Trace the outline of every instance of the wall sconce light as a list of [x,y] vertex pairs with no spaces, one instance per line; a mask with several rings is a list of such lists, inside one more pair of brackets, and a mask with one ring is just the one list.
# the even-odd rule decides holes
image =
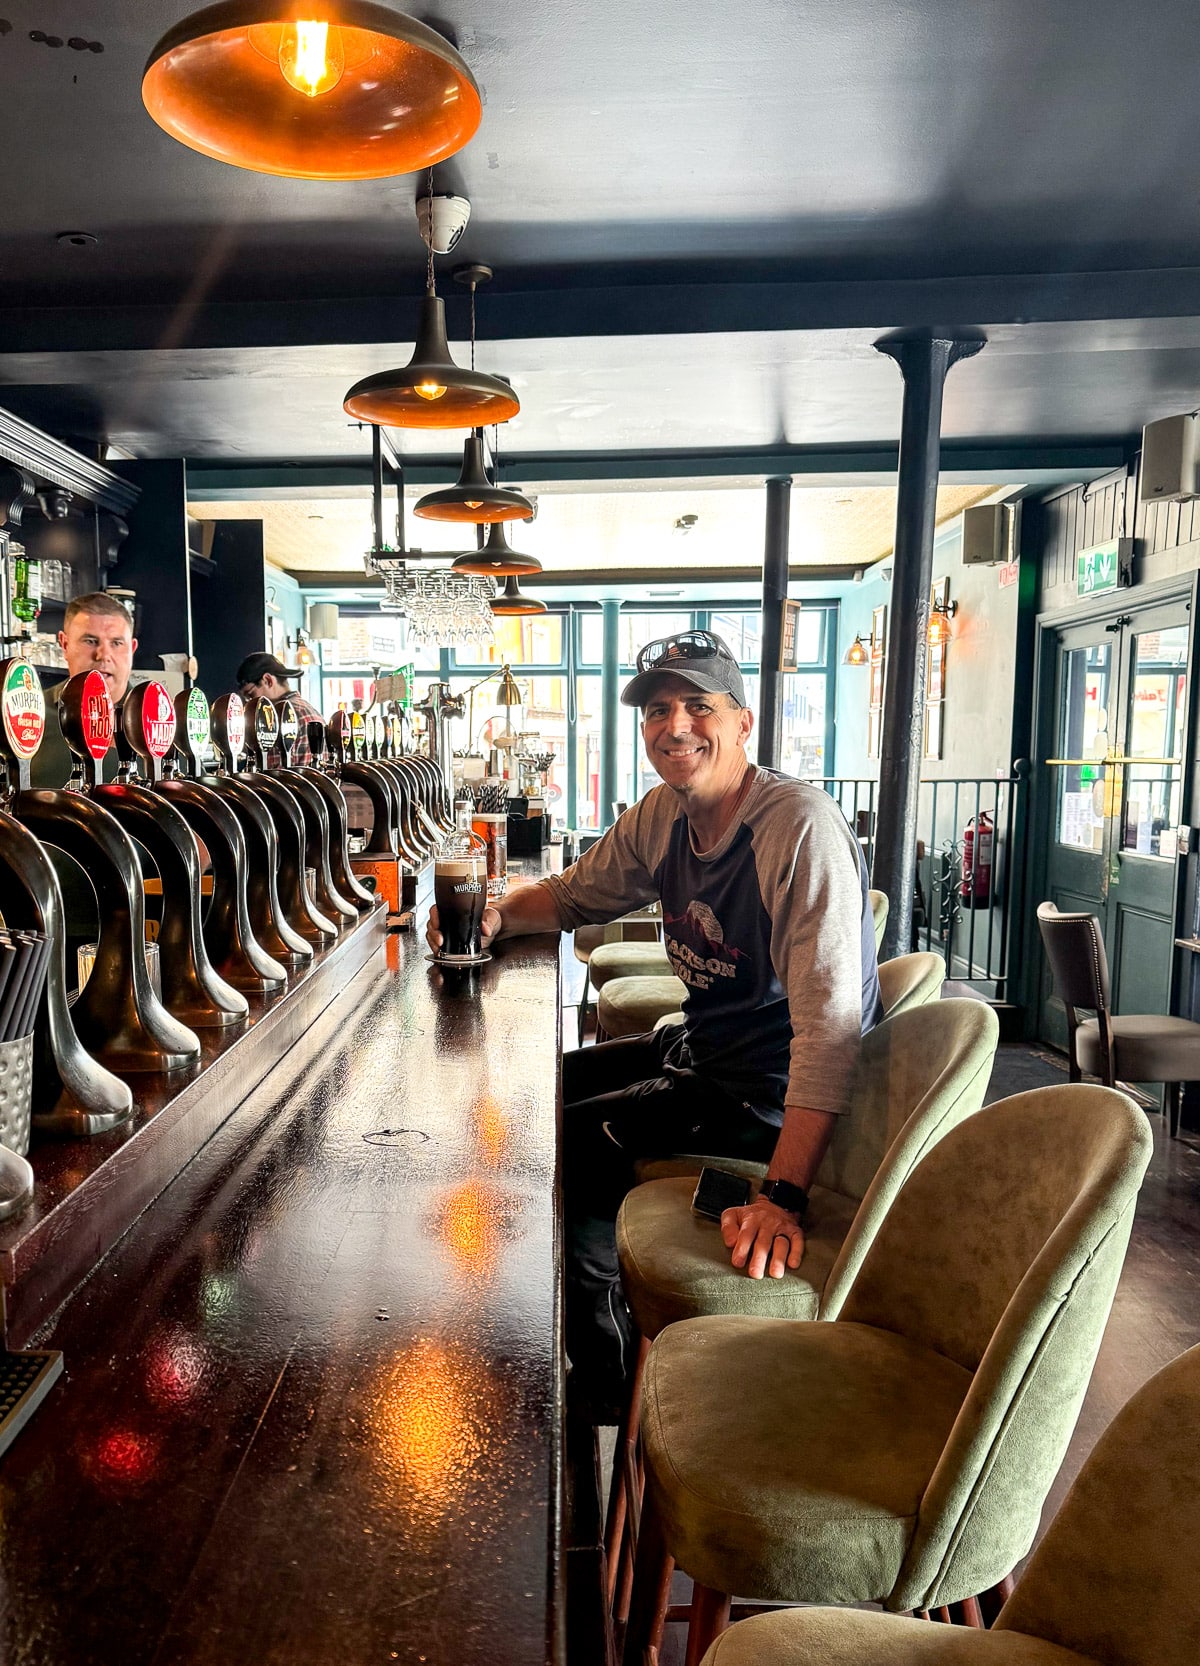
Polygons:
[[849,666],[866,666],[869,662],[869,654],[860,634],[856,634],[853,642],[844,653],[842,664]]
[[948,600],[943,603],[936,600],[932,605],[928,621],[927,632],[928,645],[932,648],[943,646],[948,642],[950,635],[949,620],[955,616],[958,610],[958,602]]
[[295,660],[297,668],[302,671],[311,668],[316,662],[316,658],[303,630],[297,630],[295,636],[288,639],[288,647],[294,649]]

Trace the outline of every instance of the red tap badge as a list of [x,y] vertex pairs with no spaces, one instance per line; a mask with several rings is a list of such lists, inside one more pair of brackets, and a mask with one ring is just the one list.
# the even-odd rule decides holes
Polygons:
[[226,733],[228,746],[232,755],[236,757],[243,751],[245,740],[245,710],[244,703],[240,695],[232,692],[228,697],[226,712]]
[[161,759],[171,750],[176,728],[176,716],[169,692],[160,682],[151,682],[138,686],[135,692],[140,701],[141,726],[146,748],[150,755]]
[[88,754],[95,760],[103,759],[111,747],[114,736],[114,707],[105,678],[100,672],[94,671],[87,674],[82,687],[80,715],[83,744]]
[[45,725],[45,703],[40,681],[31,665],[21,659],[12,659],[3,667],[0,688],[0,719],[10,747],[19,759],[28,759],[35,755],[42,741]]

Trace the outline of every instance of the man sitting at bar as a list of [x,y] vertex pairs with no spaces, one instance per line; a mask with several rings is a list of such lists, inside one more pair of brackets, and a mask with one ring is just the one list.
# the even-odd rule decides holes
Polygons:
[[[97,670],[104,676],[114,704],[123,698],[131,681],[133,656],[137,648],[129,612],[119,599],[100,591],[74,598],[68,605],[58,640],[66,659],[67,677],[47,692],[47,721],[43,743],[31,762],[31,784],[36,788],[59,788],[66,784],[72,769],[73,758],[62,735],[57,709],[65,681],[83,672]],[[115,750],[111,748],[104,767],[105,779],[112,779],[118,765]]]
[[[645,646],[621,702],[641,708],[645,752],[664,783],[642,798],[569,870],[513,892],[483,914],[484,939],[606,922],[660,898],[667,954],[688,989],[684,1024],[566,1054],[563,1059],[565,1206],[568,1232],[567,1347],[596,1409],[618,1401],[631,1326],[619,1288],[613,1223],[638,1159],[684,1151],[767,1161],[769,1178],[754,1203],[726,1211],[720,1224],[734,1266],[757,1278],[800,1266],[807,1194],[846,1098],[862,1035],[881,1015],[874,932],[860,847],[834,801],[817,787],[752,764],[745,753],[753,722],[738,665],[720,637],[691,630]],[[433,914],[428,938],[435,951],[441,941]]]
[[243,698],[259,697],[268,699],[277,706],[290,699],[299,722],[299,731],[291,755],[291,766],[297,768],[308,765],[313,759],[307,736],[307,726],[310,721],[324,722],[322,716],[312,704],[289,686],[291,681],[301,675],[300,671],[288,668],[274,655],[261,650],[247,656],[238,667],[237,682]]

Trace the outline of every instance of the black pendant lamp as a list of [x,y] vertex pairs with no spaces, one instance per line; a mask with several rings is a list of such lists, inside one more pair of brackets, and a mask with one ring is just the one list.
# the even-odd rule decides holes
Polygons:
[[458,556],[451,566],[451,571],[465,575],[501,578],[512,576],[529,576],[543,571],[542,564],[535,558],[513,550],[507,540],[503,523],[495,522],[490,525],[488,536],[482,547]]
[[354,418],[382,426],[421,429],[465,429],[506,421],[518,413],[521,404],[510,386],[500,379],[460,368],[452,359],[446,337],[444,304],[434,291],[431,277],[422,308],[413,357],[405,368],[378,373],[355,384],[344,399],[344,410]]
[[534,505],[520,491],[493,485],[488,478],[484,463],[482,430],[475,430],[465,443],[462,471],[455,486],[427,494],[416,503],[413,512],[419,517],[435,521],[482,524],[531,519],[534,513]]
[[467,65],[448,40],[424,24],[370,0],[226,0],[189,16],[163,36],[152,52],[143,75],[142,97],[149,114],[167,133],[192,149],[226,163],[266,174],[307,179],[348,180],[389,177],[424,169],[457,153],[474,135],[481,118],[480,91]]
[[518,577],[514,574],[507,577],[504,588],[488,605],[495,616],[506,617],[542,614],[548,611],[546,604],[528,596],[519,590]]

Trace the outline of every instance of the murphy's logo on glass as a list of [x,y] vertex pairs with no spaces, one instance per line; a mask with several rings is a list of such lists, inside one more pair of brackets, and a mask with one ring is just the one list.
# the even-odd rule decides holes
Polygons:
[[104,675],[94,671],[87,674],[83,684],[80,702],[80,722],[84,747],[92,758],[98,760],[106,756],[113,742],[115,725],[114,705]]
[[45,726],[45,702],[40,682],[32,667],[23,660],[10,660],[5,668],[0,689],[0,716],[10,748],[18,758],[29,759],[36,753],[43,738]]
[[152,757],[164,758],[173,744],[176,726],[175,712],[168,691],[161,683],[151,682],[138,691],[141,697],[141,725],[146,748]]
[[467,881],[454,884],[452,889],[455,894],[480,894],[484,888],[480,881],[475,881]]

